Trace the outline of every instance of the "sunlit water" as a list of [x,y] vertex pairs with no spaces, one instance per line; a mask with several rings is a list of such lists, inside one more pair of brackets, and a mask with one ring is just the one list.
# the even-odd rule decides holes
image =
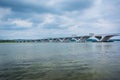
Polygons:
[[0,43],[0,80],[120,80],[120,42],[112,42],[110,43]]

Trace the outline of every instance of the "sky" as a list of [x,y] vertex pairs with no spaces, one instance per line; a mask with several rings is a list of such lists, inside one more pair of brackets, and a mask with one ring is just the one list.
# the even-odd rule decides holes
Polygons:
[[80,35],[87,35],[90,33],[99,34],[120,33],[120,0],[0,0],[0,39],[37,39],[41,38],[58,37],[62,37],[75,35],[79,36]]

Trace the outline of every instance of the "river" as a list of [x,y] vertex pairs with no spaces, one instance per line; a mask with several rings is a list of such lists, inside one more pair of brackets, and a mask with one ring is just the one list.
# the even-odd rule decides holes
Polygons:
[[120,80],[120,42],[108,42],[106,43],[0,43],[0,80]]

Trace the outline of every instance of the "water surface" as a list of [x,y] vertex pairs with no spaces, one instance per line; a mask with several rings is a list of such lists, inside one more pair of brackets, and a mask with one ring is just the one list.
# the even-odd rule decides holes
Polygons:
[[120,80],[120,42],[112,42],[110,43],[0,43],[0,80]]

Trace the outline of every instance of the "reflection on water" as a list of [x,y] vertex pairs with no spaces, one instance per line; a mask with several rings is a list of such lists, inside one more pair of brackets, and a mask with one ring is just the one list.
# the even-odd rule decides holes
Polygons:
[[9,43],[0,44],[0,80],[120,80],[120,76],[119,78],[120,72],[120,56],[119,52],[120,46],[118,42],[115,42],[111,43],[13,43],[7,44]]

